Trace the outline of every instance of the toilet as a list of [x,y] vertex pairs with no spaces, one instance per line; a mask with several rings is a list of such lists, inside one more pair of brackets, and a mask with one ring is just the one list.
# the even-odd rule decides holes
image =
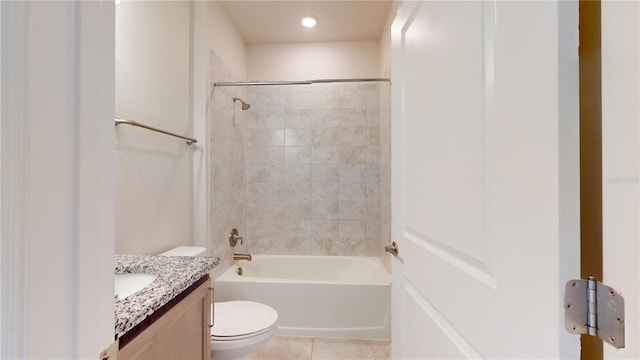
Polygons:
[[214,325],[211,338],[211,353],[212,359],[240,359],[263,346],[274,334],[277,329],[278,314],[274,309],[261,303],[246,301],[215,302],[214,311]]
[[[227,301],[212,303],[213,311],[214,325],[211,331],[211,359],[221,360],[241,359],[263,346],[276,332],[278,315],[274,309],[264,304],[248,301]],[[181,246],[160,254],[160,256],[202,256],[207,253],[205,247]]]

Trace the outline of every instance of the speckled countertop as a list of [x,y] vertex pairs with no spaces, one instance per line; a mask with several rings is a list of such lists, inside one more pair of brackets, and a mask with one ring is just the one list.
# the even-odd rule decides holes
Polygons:
[[123,299],[115,298],[115,335],[119,337],[127,332],[198,280],[210,272],[219,262],[219,258],[215,257],[162,256],[134,255],[115,255],[115,274],[130,273],[146,273],[157,274],[158,278],[141,290]]

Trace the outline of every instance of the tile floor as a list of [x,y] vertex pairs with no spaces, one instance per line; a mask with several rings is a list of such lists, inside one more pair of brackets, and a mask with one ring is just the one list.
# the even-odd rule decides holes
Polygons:
[[378,340],[328,339],[324,338],[290,337],[276,336],[269,341],[265,346],[249,356],[249,360],[329,360],[342,359],[346,360],[357,359],[384,360],[390,360],[391,356],[390,341]]

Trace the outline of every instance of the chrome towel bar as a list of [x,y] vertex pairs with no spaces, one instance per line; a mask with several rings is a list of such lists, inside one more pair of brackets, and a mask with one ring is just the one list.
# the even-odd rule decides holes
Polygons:
[[186,140],[186,143],[189,145],[196,143],[197,141],[196,139],[187,137],[170,132],[153,127],[131,120],[117,119],[116,117],[115,122],[115,126],[124,124],[142,128],[161,133]]

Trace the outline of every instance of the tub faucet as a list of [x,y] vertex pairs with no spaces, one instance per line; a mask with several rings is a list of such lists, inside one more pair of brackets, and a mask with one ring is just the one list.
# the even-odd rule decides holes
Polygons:
[[233,260],[244,260],[251,261],[252,259],[252,258],[251,254],[242,254],[234,253],[233,256]]

